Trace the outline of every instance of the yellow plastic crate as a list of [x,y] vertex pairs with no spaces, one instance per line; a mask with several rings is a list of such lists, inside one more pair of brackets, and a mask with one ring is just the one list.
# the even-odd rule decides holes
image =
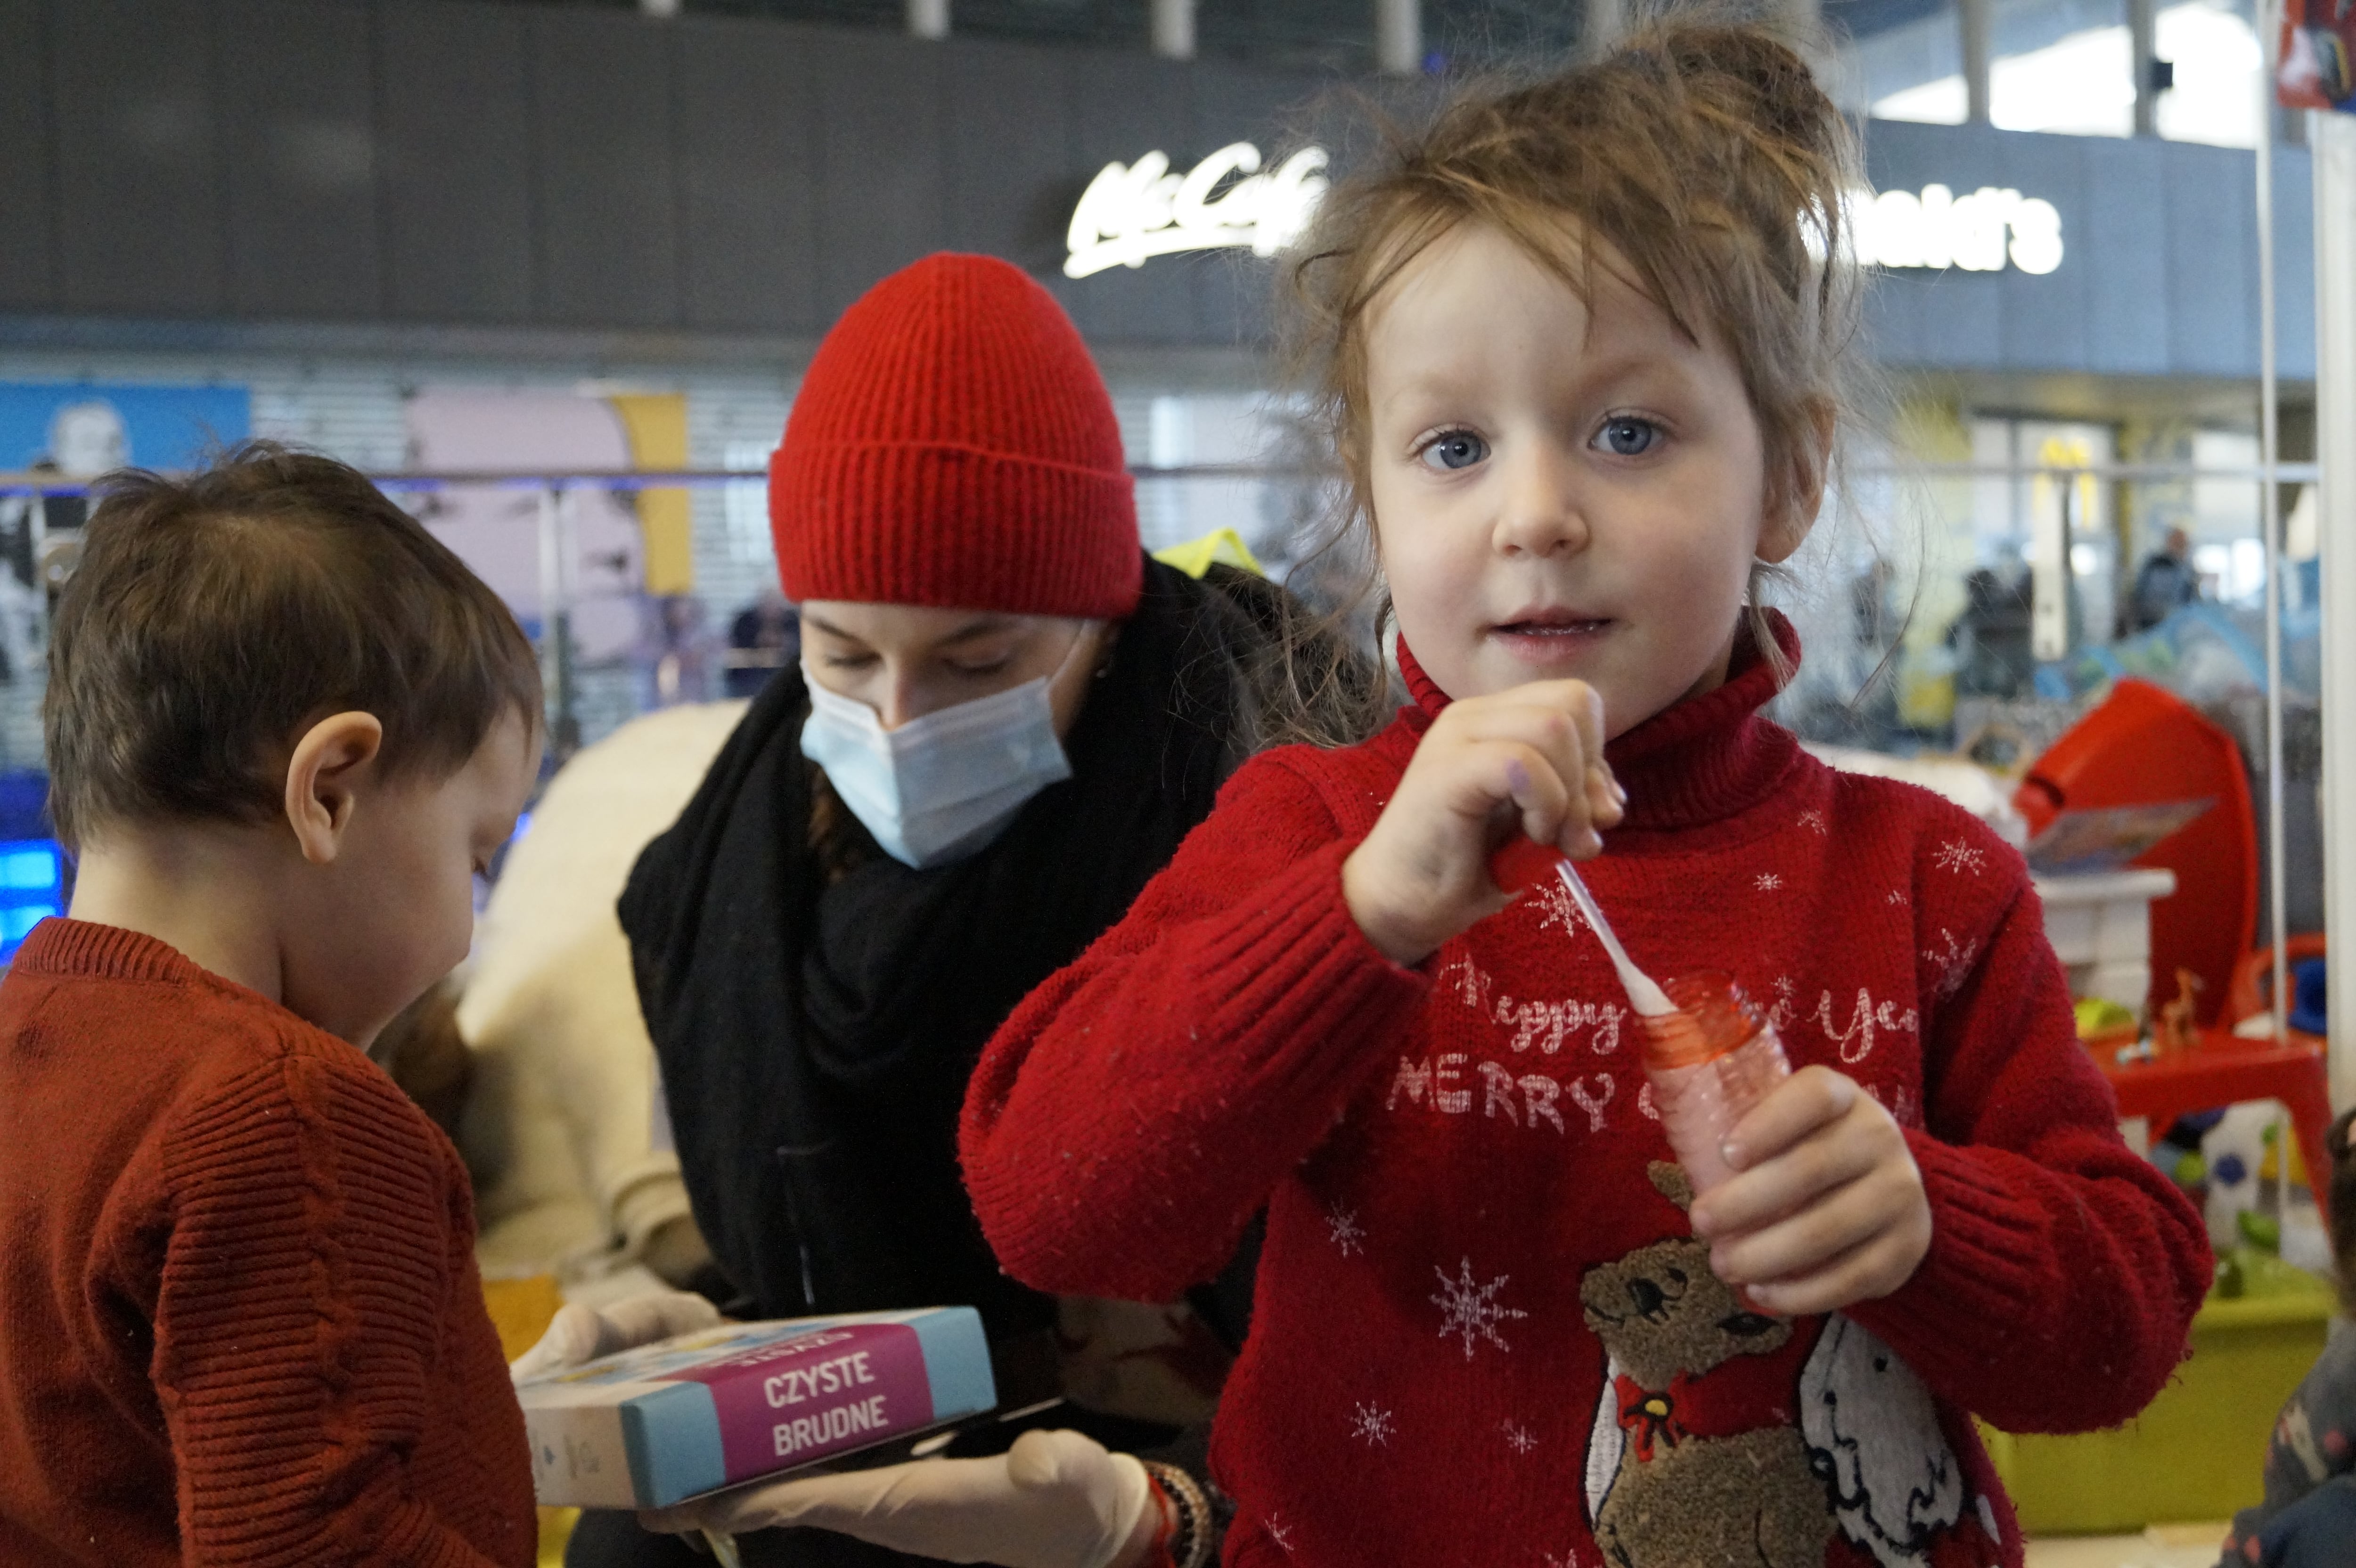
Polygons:
[[538,1568],[562,1568],[569,1540],[582,1511],[576,1508],[541,1508],[538,1509],[539,1541]]
[[[487,1279],[482,1283],[486,1307],[502,1343],[503,1353],[511,1360],[539,1340],[562,1303],[562,1290],[553,1275],[541,1275],[516,1278]],[[538,1508],[539,1568],[562,1568],[566,1544],[580,1514],[578,1509]]]
[[2191,1356],[2177,1378],[2140,1418],[2119,1429],[2068,1436],[2003,1434],[1983,1427],[1989,1454],[2029,1534],[2127,1532],[2156,1524],[2222,1520],[2261,1499],[2265,1451],[2278,1411],[2322,1351],[2335,1299],[2319,1280],[2312,1288],[2241,1299],[2211,1299],[2194,1318]]

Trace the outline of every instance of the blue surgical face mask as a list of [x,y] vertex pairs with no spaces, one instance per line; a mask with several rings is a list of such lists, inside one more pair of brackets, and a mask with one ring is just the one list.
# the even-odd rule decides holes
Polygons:
[[918,869],[950,862],[986,848],[1035,794],[1072,773],[1055,729],[1048,688],[1063,669],[1000,693],[931,712],[888,731],[873,708],[821,687],[804,664],[811,707],[800,737],[803,754],[820,765],[836,794],[892,858]]

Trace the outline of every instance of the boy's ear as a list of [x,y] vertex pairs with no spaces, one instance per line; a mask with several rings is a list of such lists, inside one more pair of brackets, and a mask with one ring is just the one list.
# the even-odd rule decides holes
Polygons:
[[356,809],[356,781],[380,754],[383,726],[374,715],[358,710],[335,713],[313,725],[295,744],[287,766],[283,806],[305,859],[316,866],[334,862]]
[[1776,565],[1790,558],[1804,542],[1821,509],[1826,486],[1837,419],[1837,408],[1829,400],[1815,400],[1807,409],[1807,421],[1780,474],[1771,479],[1765,517],[1756,554],[1759,560]]

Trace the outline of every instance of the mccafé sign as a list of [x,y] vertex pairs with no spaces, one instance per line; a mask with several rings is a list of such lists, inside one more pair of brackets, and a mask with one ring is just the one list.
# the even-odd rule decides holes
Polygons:
[[1215,151],[1182,176],[1162,151],[1149,152],[1131,165],[1108,163],[1090,181],[1073,213],[1067,234],[1066,276],[1078,280],[1117,265],[1137,268],[1151,256],[1224,248],[1247,248],[1265,259],[1283,250],[1305,229],[1326,189],[1327,152],[1312,146],[1295,153],[1271,169],[1262,170],[1262,154],[1250,143],[1237,142]]
[[[1328,154],[1322,148],[1307,147],[1264,170],[1261,153],[1248,142],[1221,147],[1182,175],[1161,150],[1149,152],[1131,164],[1108,163],[1092,178],[1073,212],[1067,233],[1066,276],[1079,280],[1115,266],[1137,268],[1151,257],[1226,248],[1248,249],[1263,259],[1277,254],[1304,232],[1328,187]],[[1856,189],[1845,206],[1857,260],[1862,266],[1998,272],[2008,266],[2038,276],[2055,271],[2063,257],[2062,218],[2051,202],[2013,189],[1985,187],[1959,195],[1944,185],[1932,184],[1918,191]]]

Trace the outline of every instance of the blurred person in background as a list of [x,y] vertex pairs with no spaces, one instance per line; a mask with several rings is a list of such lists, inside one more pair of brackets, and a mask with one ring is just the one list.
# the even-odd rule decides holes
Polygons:
[[712,639],[704,627],[704,607],[701,601],[687,593],[650,596],[642,602],[647,625],[640,647],[647,679],[642,706],[651,709],[701,702],[710,697],[709,667],[712,660]]
[[1995,570],[1980,567],[1965,577],[1966,605],[1946,635],[1960,661],[1955,685],[1959,694],[2013,698],[2029,694],[2035,668],[2030,633],[2031,611],[2030,587],[2025,571],[2008,578]]
[[800,635],[798,614],[780,592],[769,589],[734,618],[729,637],[730,650],[725,661],[724,692],[727,697],[748,699],[757,696],[777,671],[798,661]]
[[2175,610],[2201,597],[2200,576],[2191,560],[2191,541],[2187,530],[2179,526],[2169,529],[2161,548],[2148,555],[2138,568],[2129,604],[2130,631],[2142,631],[2158,624]]

